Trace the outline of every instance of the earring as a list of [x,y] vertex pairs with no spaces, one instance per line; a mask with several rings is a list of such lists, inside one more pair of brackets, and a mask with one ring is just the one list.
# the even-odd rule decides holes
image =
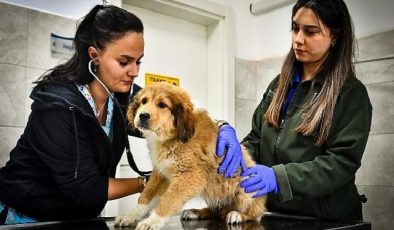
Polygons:
[[331,40],[331,48],[333,48],[335,46],[336,42],[334,39],[332,42]]

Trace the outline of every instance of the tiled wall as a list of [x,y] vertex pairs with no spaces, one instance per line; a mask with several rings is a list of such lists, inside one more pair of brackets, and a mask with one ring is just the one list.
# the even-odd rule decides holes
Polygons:
[[[373,107],[373,115],[371,132],[364,156],[363,155],[362,165],[356,176],[356,183],[361,194],[366,194],[368,201],[364,206],[363,212],[365,220],[372,222],[373,230],[385,230],[392,229],[394,223],[394,127],[394,30],[359,39],[358,38],[359,52],[358,60],[370,60],[356,65],[357,73],[358,78],[366,85]],[[236,68],[235,72],[236,82],[236,127],[239,139],[241,139],[250,131],[252,114],[255,108],[260,101],[265,90],[270,82],[280,71],[283,58],[258,61],[253,61],[237,59],[235,64]]]
[[[365,38],[359,39],[359,47],[360,53],[359,60],[372,60],[357,65],[358,75],[361,81],[366,85],[371,101],[373,108],[372,128],[362,162],[362,166],[356,176],[356,180],[360,193],[365,193],[369,201],[365,204],[364,213],[365,219],[371,221],[374,230],[387,229],[392,229],[394,225],[394,121],[394,57],[394,30],[389,31]],[[386,57],[392,57],[385,60],[373,60]]]
[[74,36],[76,25],[76,20],[69,19],[3,3],[0,3],[0,100],[0,136],[1,140],[0,145],[0,166],[4,165],[8,159],[9,152],[15,145],[25,126],[30,110],[31,100],[28,98],[33,86],[32,82],[48,69],[62,62],[69,57],[61,54],[55,54],[50,52],[50,32],[65,36]]

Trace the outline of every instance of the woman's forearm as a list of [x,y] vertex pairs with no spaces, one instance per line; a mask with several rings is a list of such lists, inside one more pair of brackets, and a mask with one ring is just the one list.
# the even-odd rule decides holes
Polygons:
[[108,195],[108,200],[111,200],[120,198],[133,194],[140,192],[141,192],[141,186],[139,181],[138,178],[109,178]]

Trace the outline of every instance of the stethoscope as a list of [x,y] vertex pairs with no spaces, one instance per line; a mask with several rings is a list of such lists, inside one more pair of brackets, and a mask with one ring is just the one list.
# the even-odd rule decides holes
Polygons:
[[88,69],[89,71],[92,75],[102,86],[106,91],[111,99],[114,103],[119,111],[121,117],[124,124],[124,133],[126,149],[126,153],[128,162],[131,168],[137,173],[141,176],[146,176],[150,175],[151,171],[140,171],[137,166],[134,159],[130,149],[130,145],[129,143],[128,136],[127,123],[124,115],[122,111],[120,103],[118,101],[99,78],[98,78],[92,70],[92,67],[91,67],[93,60],[90,60],[88,64]]

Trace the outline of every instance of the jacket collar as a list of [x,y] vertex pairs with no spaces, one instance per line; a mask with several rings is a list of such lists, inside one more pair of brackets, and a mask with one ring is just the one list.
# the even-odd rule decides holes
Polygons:
[[325,74],[324,74],[320,71],[312,80],[312,82],[313,86],[321,88],[323,86],[325,78]]
[[61,108],[66,109],[70,109],[70,107],[76,108],[84,113],[87,113],[94,116],[93,112],[87,101],[79,91],[75,83],[71,82],[65,83],[42,83],[37,85],[33,90],[30,96],[34,101],[31,107],[32,110],[40,110],[57,109]]

